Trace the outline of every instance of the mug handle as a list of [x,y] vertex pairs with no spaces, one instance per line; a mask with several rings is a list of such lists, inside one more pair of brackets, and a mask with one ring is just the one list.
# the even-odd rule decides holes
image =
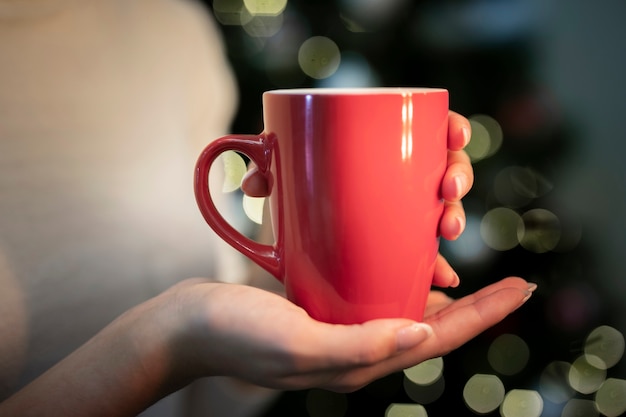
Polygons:
[[263,174],[268,172],[271,160],[272,148],[264,133],[257,135],[227,135],[213,141],[205,148],[199,157],[195,167],[194,184],[195,197],[199,208],[204,218],[211,228],[226,242],[266,270],[282,282],[282,268],[278,248],[274,246],[258,243],[243,235],[228,223],[219,212],[211,197],[208,178],[209,170],[219,155],[226,151],[236,151],[244,154],[257,164],[259,172]]

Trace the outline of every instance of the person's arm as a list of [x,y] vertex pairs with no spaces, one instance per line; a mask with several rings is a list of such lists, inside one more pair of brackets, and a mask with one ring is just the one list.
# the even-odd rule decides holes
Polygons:
[[170,311],[173,306],[168,292],[130,310],[118,318],[78,349],[0,405],[0,416],[126,416],[135,415],[166,394],[182,387],[187,382],[177,377],[172,360],[174,356],[169,349],[179,329],[187,324],[178,312]]
[[301,309],[282,297],[253,287],[218,283],[195,279],[186,281],[124,314],[80,348],[29,385],[0,405],[0,416],[104,416],[111,417],[135,415],[167,394],[182,387],[195,378],[214,375],[234,376],[262,386],[284,389],[301,389],[315,387],[344,392],[355,390],[380,377],[449,352],[501,320],[527,300],[535,287],[518,278],[508,278],[455,302],[437,297],[438,307],[430,309],[424,324],[405,319],[380,319],[357,325],[334,325],[314,321]]

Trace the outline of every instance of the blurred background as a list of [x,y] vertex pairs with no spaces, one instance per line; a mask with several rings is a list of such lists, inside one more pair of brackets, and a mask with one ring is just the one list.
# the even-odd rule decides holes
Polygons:
[[461,277],[461,287],[448,293],[457,298],[508,275],[520,275],[540,285],[529,303],[503,322],[455,352],[371,384],[358,392],[346,395],[314,390],[282,394],[264,415],[325,416],[408,416],[491,415],[535,417],[542,416],[617,416],[626,412],[626,360],[622,359],[626,324],[626,267],[624,263],[626,243],[626,167],[622,160],[626,145],[626,129],[622,114],[626,89],[626,2],[619,0],[319,0],[314,2],[301,0],[205,0],[219,23],[240,88],[240,106],[231,132],[256,134],[262,130],[261,93],[268,89],[302,87],[420,86],[448,88],[451,108],[469,118],[474,131],[469,150],[476,176],[475,186],[464,201],[468,219],[466,233],[457,242],[442,242],[442,250]]

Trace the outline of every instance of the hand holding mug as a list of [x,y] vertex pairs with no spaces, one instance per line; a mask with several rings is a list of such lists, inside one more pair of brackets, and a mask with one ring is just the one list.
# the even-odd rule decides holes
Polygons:
[[[258,135],[230,135],[211,143],[199,158],[196,170],[196,196],[202,213],[209,224],[221,237],[283,282],[289,299],[302,306],[316,319],[336,323],[357,323],[384,317],[422,318],[430,285],[448,282],[455,285],[458,278],[438,254],[438,234],[453,238],[463,229],[464,219],[457,197],[465,193],[471,182],[465,153],[457,151],[466,144],[469,134],[467,126],[460,128],[462,135],[448,135],[448,93],[441,89],[376,89],[330,89],[278,90],[263,94],[265,131]],[[206,176],[215,158],[226,150],[239,151],[249,156],[268,185],[275,245],[261,245],[243,236],[224,221],[212,201]],[[454,123],[462,125],[464,120],[457,116]],[[457,168],[447,171],[448,164]]]

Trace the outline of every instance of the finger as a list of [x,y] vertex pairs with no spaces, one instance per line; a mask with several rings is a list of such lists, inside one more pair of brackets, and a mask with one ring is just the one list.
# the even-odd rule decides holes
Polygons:
[[470,296],[453,303],[426,319],[433,329],[433,334],[418,343],[412,348],[369,366],[358,367],[333,379],[326,387],[332,390],[351,390],[346,388],[362,386],[385,375],[401,370],[435,357],[442,356],[467,342],[485,330],[499,322],[525,302],[530,294],[527,282],[519,278],[508,278],[487,287]]
[[264,175],[262,175],[254,164],[252,164],[242,180],[241,188],[243,192],[247,195],[251,197],[265,197],[269,195],[269,189],[268,185],[267,180]]
[[[524,292],[527,291],[532,291],[536,286],[530,284],[522,278],[514,277],[508,277],[481,289],[474,293],[457,300],[445,309],[441,310],[435,314],[440,315],[444,315],[449,313],[455,309],[461,308],[474,303],[480,299],[492,295],[492,294],[504,289],[513,289]],[[435,320],[436,318],[431,318],[429,316],[427,320]]]
[[456,301],[436,314],[427,318],[426,322],[432,326],[433,334],[411,349],[375,365],[354,370],[349,376],[353,381],[366,380],[372,380],[384,375],[407,368],[431,358],[442,356],[472,339],[485,330],[499,322],[522,305],[528,298],[530,293],[520,288],[520,283],[526,285],[524,280],[520,282],[504,280],[481,291],[468,298],[463,302]]
[[469,156],[465,151],[448,151],[447,168],[442,181],[441,189],[442,197],[448,201],[458,201],[467,194],[473,185],[474,175]]
[[469,143],[471,135],[471,126],[468,120],[461,115],[453,111],[449,111],[448,118],[448,149],[456,151],[464,148]]
[[444,210],[439,225],[439,233],[445,240],[455,240],[464,232],[466,225],[466,216],[461,201],[451,202],[446,202],[444,205]]
[[444,257],[440,254],[438,254],[435,263],[435,268],[433,278],[433,285],[443,288],[453,287],[457,287],[460,282],[459,277]]

